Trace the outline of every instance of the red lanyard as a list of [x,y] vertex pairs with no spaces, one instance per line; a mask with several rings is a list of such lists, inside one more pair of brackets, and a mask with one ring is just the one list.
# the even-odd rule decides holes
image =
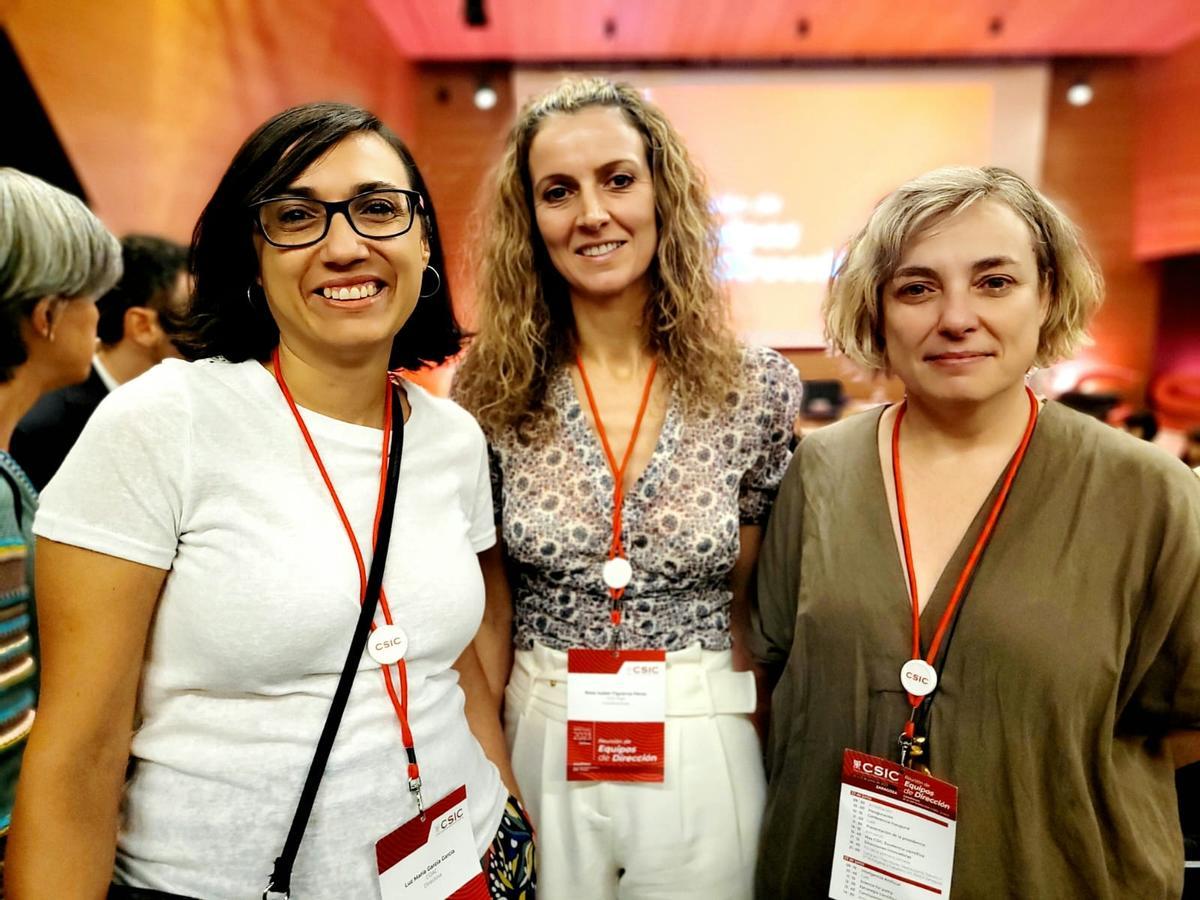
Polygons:
[[[607,560],[620,560],[627,563],[622,538],[622,516],[624,492],[623,476],[635,446],[648,403],[657,368],[657,359],[652,360],[631,434],[622,460],[619,466],[612,450],[580,355],[576,354],[576,363],[586,395],[614,482],[612,538]],[[612,603],[611,616],[614,627],[619,628],[622,618],[620,603],[626,587],[609,585],[609,590]],[[624,583],[628,583],[629,575],[625,574]]]
[[[301,432],[340,518],[357,563],[360,580],[360,604],[366,599],[367,575],[363,556],[354,532],[318,450],[301,416],[281,371],[279,352],[277,348],[271,356],[275,378]],[[409,786],[423,812],[423,804],[420,792],[420,774],[415,753],[415,745],[407,717],[408,699],[407,671],[404,659],[400,659],[395,665],[400,687],[398,695],[392,679],[391,666],[380,666],[384,676],[386,690],[397,716],[408,761]],[[380,485],[376,509],[373,520],[372,551],[376,542],[383,503],[392,430],[393,412],[392,391],[385,388],[385,417],[381,455]],[[380,587],[380,603],[387,625],[394,625],[385,591]],[[372,631],[377,625],[371,622]]]
[[[983,528],[956,583],[948,604],[940,618],[924,660],[929,666],[933,666],[945,635],[981,557],[990,540],[1018,470],[1026,454],[1038,417],[1038,402],[1032,390],[1026,387],[1031,409],[1022,439],[1008,465],[1000,492],[993,504]],[[907,406],[906,400],[899,408],[893,428],[892,443],[892,463],[899,522],[911,601],[912,621],[912,660],[920,660],[920,615],[919,598],[907,521],[900,466],[900,428]],[[914,714],[926,698],[909,692],[908,698]],[[911,716],[905,727],[905,735],[912,739],[915,729],[915,721]]]

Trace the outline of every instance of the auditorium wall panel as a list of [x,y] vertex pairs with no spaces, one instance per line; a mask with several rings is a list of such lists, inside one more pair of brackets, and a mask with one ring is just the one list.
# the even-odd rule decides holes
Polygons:
[[[1091,329],[1095,345],[1081,351],[1080,360],[1124,369],[1136,389],[1144,387],[1152,369],[1158,314],[1159,274],[1157,268],[1135,258],[1133,226],[1135,153],[1138,94],[1136,88],[1137,64],[1131,60],[1080,61],[1056,61],[1050,89],[1042,186],[1080,226],[1105,275],[1107,298]],[[1092,103],[1081,108],[1066,103],[1066,90],[1085,71],[1096,94]]]
[[1135,195],[1135,248],[1140,257],[1148,259],[1200,253],[1200,79],[1200,41],[1196,41],[1167,56],[1143,61],[1139,64],[1137,86],[1138,114]]
[[478,211],[486,193],[489,177],[502,151],[508,128],[516,114],[508,75],[488,79],[499,98],[491,110],[479,110],[472,99],[480,81],[480,71],[474,67],[427,65],[420,68],[415,96],[416,112],[412,146],[436,205],[443,242],[448,249],[449,277],[458,308],[469,322],[472,318],[474,291],[473,270],[478,258]]
[[98,213],[116,232],[149,231],[185,240],[229,159],[251,129],[272,114],[299,102],[330,99],[354,102],[373,109],[401,134],[410,132],[414,117],[415,69],[401,57],[380,27],[362,28],[362,22],[376,22],[364,0],[191,0],[187,3],[150,0],[99,3],[88,0],[9,0],[0,7],[3,24]]

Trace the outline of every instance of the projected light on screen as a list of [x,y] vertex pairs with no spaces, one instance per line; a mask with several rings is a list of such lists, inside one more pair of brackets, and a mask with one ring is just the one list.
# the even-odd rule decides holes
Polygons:
[[993,103],[991,87],[985,83],[935,84],[900,83],[880,85],[811,85],[800,88],[756,84],[656,86],[647,93],[664,109],[702,159],[722,220],[722,270],[730,285],[736,326],[750,341],[775,346],[813,346],[822,344],[819,309],[836,252],[882,195],[914,174],[952,163],[979,165],[988,162]]
[[[682,70],[614,73],[613,77],[633,83],[666,112],[704,171],[721,225],[721,274],[730,290],[736,328],[748,342],[783,348],[823,347],[820,306],[837,254],[880,198],[906,180],[929,169],[952,164],[1002,164],[1038,180],[1044,124],[1046,72],[1043,66],[738,72]],[[553,86],[563,73],[520,71],[515,75],[516,96],[523,99]]]

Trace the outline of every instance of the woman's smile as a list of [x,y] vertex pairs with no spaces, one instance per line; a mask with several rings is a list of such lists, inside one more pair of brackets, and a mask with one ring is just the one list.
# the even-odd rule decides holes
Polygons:
[[369,277],[357,277],[352,279],[340,279],[328,282],[313,292],[314,295],[324,301],[326,305],[339,310],[348,311],[365,309],[387,300],[388,285],[380,279]]
[[626,241],[606,241],[608,242],[588,244],[582,246],[575,251],[577,255],[583,256],[587,258],[599,261],[606,261],[611,258],[614,253],[625,245]]

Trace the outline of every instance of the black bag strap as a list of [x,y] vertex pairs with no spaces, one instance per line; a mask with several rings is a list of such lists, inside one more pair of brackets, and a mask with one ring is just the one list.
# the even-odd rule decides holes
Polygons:
[[374,552],[369,571],[365,595],[352,639],[327,718],[317,745],[282,852],[275,862],[268,886],[263,893],[263,900],[286,900],[290,895],[290,878],[304,833],[366,644],[379,598],[390,539],[404,440],[404,420],[400,388],[393,383],[393,417],[391,447],[387,468],[385,489]]
[[7,483],[11,491],[13,499],[15,515],[18,531],[23,531],[23,502],[21,490],[14,476],[2,465],[0,465],[0,474]]

